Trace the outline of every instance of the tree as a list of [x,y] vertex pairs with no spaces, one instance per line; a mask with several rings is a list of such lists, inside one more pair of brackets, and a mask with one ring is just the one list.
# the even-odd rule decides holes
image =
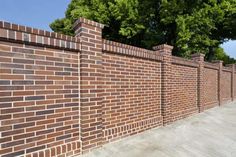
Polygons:
[[103,34],[104,38],[150,49],[154,45],[166,43],[174,46],[175,48],[173,54],[178,56],[189,57],[193,53],[198,52],[205,53],[208,61],[214,59],[216,55],[214,49],[218,48],[224,42],[231,39],[236,39],[236,0],[72,0],[66,12],[65,18],[54,21],[50,26],[54,31],[66,34],[73,35],[72,25],[79,17],[83,17],[100,22],[106,25]]
[[223,48],[216,48],[215,50],[215,54],[213,58],[213,60],[221,60],[225,63],[223,64],[235,64],[236,62],[236,60],[235,59],[230,57],[224,52]]

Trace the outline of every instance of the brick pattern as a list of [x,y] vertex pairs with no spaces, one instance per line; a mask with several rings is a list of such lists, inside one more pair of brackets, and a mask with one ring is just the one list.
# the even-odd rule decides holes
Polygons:
[[63,157],[81,154],[103,145],[104,143],[135,134],[154,127],[166,125],[195,113],[203,111],[218,104],[221,105],[236,98],[236,80],[235,65],[222,66],[222,60],[211,63],[204,62],[204,56],[200,54],[193,55],[192,60],[172,56],[171,52],[174,47],[167,45],[155,46],[153,51],[102,39],[102,30],[104,25],[80,17],[75,23],[74,28],[76,37],[72,37],[0,21],[0,157],[20,156],[31,157]]
[[180,65],[172,64],[172,102],[171,109],[173,122],[174,121],[185,118],[190,115],[198,112],[197,101],[197,87],[198,81],[197,79],[198,69],[193,67],[184,66]]
[[234,101],[234,97],[236,90],[235,92],[235,88],[236,82],[234,81],[235,79],[235,74],[234,76],[235,70],[235,65],[233,64],[230,65],[231,69],[231,100]]
[[166,125],[171,123],[172,121],[171,102],[172,104],[172,70],[171,66],[172,56],[172,51],[173,47],[168,45],[160,45],[152,48],[158,53],[161,54],[163,57],[161,73],[162,78],[161,81],[161,89],[162,87],[161,96],[161,114],[163,118],[163,125]]
[[223,101],[222,100],[223,93],[222,95],[223,92],[222,91],[222,79],[223,79],[222,75],[223,61],[222,61],[216,60],[218,61],[213,61],[214,64],[215,62],[215,64],[218,69],[218,96],[219,106],[222,105]]
[[132,46],[124,44],[123,44],[116,42],[107,40],[103,40],[103,51],[111,53],[119,54],[128,56],[132,56],[137,58],[137,57],[139,58],[152,60],[161,61],[163,60],[163,56],[159,53],[157,53],[154,51],[145,49]]
[[76,154],[80,153],[79,130],[79,91],[78,89],[79,83],[78,79],[79,75],[79,66],[78,53],[74,52],[40,47],[29,48],[28,45],[16,44],[5,44],[1,42],[0,47],[0,134],[0,156],[4,157],[15,156],[56,156],[68,154]]
[[79,18],[76,22],[74,29],[76,33],[76,36],[80,38],[81,42],[80,68],[80,90],[81,98],[80,96],[81,105],[80,109],[81,109],[80,115],[81,129],[80,131],[82,144],[82,150],[85,151],[90,150],[90,148],[95,148],[101,146],[103,142],[102,121],[102,112],[103,90],[102,57],[102,31],[103,25],[83,18]]
[[213,107],[219,105],[218,96],[218,70],[216,69],[206,68],[205,66],[204,71],[204,109],[208,109]]
[[73,37],[57,33],[51,32],[46,31],[33,28],[19,25],[6,22],[2,21],[0,21],[0,39],[8,41],[17,42],[34,44],[42,46],[53,47],[70,50],[79,50],[80,48],[80,39],[78,38]]
[[221,88],[222,94],[222,102],[223,104],[227,102],[231,101],[231,70],[226,70],[226,67],[222,72]]
[[[236,98],[236,71],[234,74],[234,81],[235,85],[233,87],[235,92],[234,93],[234,98]],[[236,70],[236,67],[235,68]]]
[[161,62],[150,61],[133,57],[129,57],[115,54],[104,53],[103,56],[104,82],[104,87],[103,116],[103,122],[104,134],[107,141],[112,140],[125,136],[138,133],[138,132],[158,126],[162,125],[161,108]]
[[204,110],[204,59],[205,55],[203,54],[193,54],[192,56],[192,60],[196,62],[198,62],[197,79],[197,104],[199,112],[203,112]]
[[199,63],[196,61],[191,60],[187,59],[174,56],[172,56],[172,61],[171,61],[173,64],[186,66],[193,67],[197,67],[195,68],[199,67]]

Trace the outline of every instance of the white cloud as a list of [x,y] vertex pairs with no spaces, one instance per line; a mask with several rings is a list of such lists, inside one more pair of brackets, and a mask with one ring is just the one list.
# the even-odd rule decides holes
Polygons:
[[221,45],[221,46],[230,57],[232,57],[236,58],[236,40],[232,41],[233,40],[229,41]]

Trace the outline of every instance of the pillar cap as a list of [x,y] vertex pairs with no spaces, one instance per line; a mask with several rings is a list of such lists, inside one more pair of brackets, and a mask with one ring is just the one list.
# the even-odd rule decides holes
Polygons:
[[193,57],[203,57],[204,59],[205,55],[206,54],[200,53],[196,53],[191,55]]
[[76,21],[73,26],[74,31],[75,30],[79,27],[77,26],[82,23],[90,25],[96,27],[103,29],[105,25],[91,20],[86,19],[86,18],[81,17],[77,20]]
[[153,50],[157,51],[161,50],[165,50],[171,52],[173,50],[173,46],[165,44],[161,44],[163,45],[154,46],[153,49]]
[[236,64],[227,64],[224,66],[231,67],[232,67],[236,65]]
[[223,63],[223,61],[221,60],[213,60],[212,63]]

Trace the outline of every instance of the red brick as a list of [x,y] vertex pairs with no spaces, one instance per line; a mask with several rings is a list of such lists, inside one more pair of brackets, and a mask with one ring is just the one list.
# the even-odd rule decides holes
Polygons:
[[[223,66],[222,62],[214,63],[204,62],[203,55],[193,55],[192,60],[171,56],[172,46],[162,45],[155,47],[153,51],[102,39],[102,31],[103,25],[80,17],[76,22],[75,29],[76,38],[60,34],[7,23],[0,28],[0,101],[1,137],[0,142],[4,148],[0,150],[0,156],[25,156],[29,157],[44,156],[58,156],[63,157],[76,155],[101,146],[107,142],[133,135],[158,126],[165,125],[215,106],[229,102],[236,98],[236,83],[235,65]],[[41,38],[46,42],[41,43]],[[7,40],[8,36],[13,40]],[[40,47],[36,42],[40,42]]]

